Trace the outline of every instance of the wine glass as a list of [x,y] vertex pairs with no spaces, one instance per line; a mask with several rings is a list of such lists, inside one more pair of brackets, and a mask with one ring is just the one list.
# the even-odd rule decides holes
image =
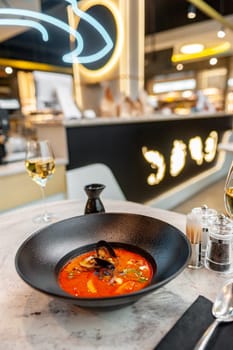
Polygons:
[[42,199],[44,203],[44,213],[36,217],[33,221],[40,223],[47,223],[53,221],[54,215],[47,212],[46,204],[45,199],[45,189],[48,179],[51,178],[55,171],[55,161],[53,151],[51,145],[49,141],[45,140],[39,141],[31,140],[27,142],[26,151],[25,166],[27,171],[29,175],[35,183],[39,185],[42,193]]
[[233,161],[228,172],[227,177],[225,182],[224,191],[224,205],[227,213],[230,218],[233,218]]

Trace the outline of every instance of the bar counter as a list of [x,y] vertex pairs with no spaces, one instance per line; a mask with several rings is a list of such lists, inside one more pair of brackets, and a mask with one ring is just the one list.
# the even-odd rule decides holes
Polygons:
[[[152,350],[161,339],[197,297],[201,294],[213,301],[219,288],[227,279],[205,269],[195,270],[185,269],[180,275],[158,290],[142,298],[134,304],[115,310],[101,311],[77,307],[41,293],[33,289],[23,282],[16,272],[14,262],[16,251],[24,240],[42,227],[32,222],[32,218],[41,212],[42,206],[32,206],[25,209],[19,209],[9,213],[1,215],[0,226],[1,237],[0,256],[0,273],[1,277],[0,300],[1,313],[0,328],[1,349],[29,350],[33,349],[44,350],[84,349],[93,350],[99,349]],[[106,212],[127,212],[145,215],[157,218],[167,222],[184,232],[186,221],[185,216],[174,212],[153,208],[133,202],[104,200]],[[56,214],[59,220],[74,216],[83,214],[85,202],[66,200],[48,204],[48,209]]]
[[113,124],[143,123],[145,122],[158,121],[180,120],[195,119],[211,118],[222,117],[230,117],[233,115],[230,113],[221,112],[209,113],[199,112],[193,113],[186,115],[171,114],[167,115],[160,112],[156,112],[156,113],[149,115],[121,117],[114,116],[110,117],[81,118],[77,118],[73,117],[64,119],[62,115],[55,117],[51,114],[45,115],[35,115],[32,117],[30,117],[30,121],[34,124],[49,125],[63,125],[66,127],[87,126],[94,125],[94,126],[106,124],[106,125]]
[[[68,159],[67,172],[69,181],[69,171],[72,170],[75,177],[75,169],[98,163],[103,164],[109,168],[113,174],[127,199],[141,203],[145,203],[167,209],[171,205],[175,206],[185,199],[185,190],[189,185],[189,195],[226,175],[229,164],[229,156],[222,152],[218,152],[218,144],[229,142],[232,132],[232,115],[223,113],[207,114],[196,113],[184,116],[155,114],[147,117],[143,116],[123,118],[97,118],[88,120],[84,119],[74,119],[55,122],[51,120],[47,122],[34,118],[34,123],[40,138],[53,138],[54,147],[58,148],[58,157],[66,155]],[[191,188],[194,184],[198,185],[192,190]],[[59,146],[56,140],[59,140]]]

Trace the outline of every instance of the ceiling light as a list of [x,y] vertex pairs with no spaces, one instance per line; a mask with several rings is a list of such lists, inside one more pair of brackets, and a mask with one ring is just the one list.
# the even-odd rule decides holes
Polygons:
[[229,78],[227,83],[228,83],[229,88],[230,87],[233,87],[233,78]]
[[10,75],[11,73],[12,75],[13,71],[12,67],[8,66],[6,67],[5,68],[5,73]]
[[176,69],[179,71],[183,70],[183,66],[184,68],[183,64],[179,63],[181,64],[177,64]]
[[[224,29],[223,24],[220,29],[219,29],[217,33],[217,37],[221,39],[224,38],[226,34]],[[219,11],[222,16],[224,15],[224,0],[220,0],[220,11]]]
[[[201,52],[194,53],[190,54],[178,53],[174,53],[171,58],[172,62],[177,64],[178,63],[182,63],[199,59],[199,60],[208,57],[216,57],[217,55],[229,52],[232,48],[230,42],[225,42],[221,41],[221,43],[217,45],[204,48]],[[174,50],[176,49],[175,47]]]
[[188,19],[192,19],[196,18],[196,7],[194,5],[190,4],[188,8],[187,17]]
[[206,88],[202,90],[204,91],[203,92],[205,96],[212,96],[220,94],[219,88]]
[[194,44],[189,44],[185,45],[180,48],[180,52],[184,54],[192,54],[201,52],[204,48],[204,46],[205,45],[196,43]]
[[183,98],[191,98],[193,95],[193,91],[191,90],[186,90],[185,92],[184,90],[182,94],[181,94]]
[[218,61],[216,57],[214,57],[209,60],[209,64],[213,66],[214,65],[216,65]]
[[196,87],[196,80],[194,79],[183,79],[185,80],[180,80],[164,82],[154,83],[153,88],[153,93],[157,94],[167,92],[172,93],[177,91],[181,91],[191,89],[189,90],[197,88]]
[[222,26],[219,31],[217,33],[218,38],[220,38],[220,39],[225,37],[226,34],[224,29]]

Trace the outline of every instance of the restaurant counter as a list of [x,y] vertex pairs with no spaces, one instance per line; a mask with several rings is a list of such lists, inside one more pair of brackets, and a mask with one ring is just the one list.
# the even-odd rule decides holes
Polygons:
[[123,118],[112,117],[108,118],[101,117],[89,120],[83,119],[64,120],[56,123],[51,121],[44,122],[34,119],[35,126],[39,138],[50,138],[58,157],[67,157],[68,161],[67,168],[67,179],[78,178],[74,170],[93,164],[103,164],[111,170],[127,200],[148,204],[167,209],[177,206],[181,202],[187,199],[187,194],[191,195],[226,175],[229,164],[229,157],[223,152],[218,152],[218,144],[228,142],[232,133],[232,115],[223,113],[205,114],[198,113],[184,116],[155,114],[147,117],[143,116]]
[[[21,243],[41,226],[32,222],[32,218],[44,209],[37,205],[0,215],[1,244],[0,249],[0,273],[1,277],[0,300],[1,313],[0,324],[0,348],[5,350],[9,349],[22,350],[74,350],[78,349],[99,350],[110,349],[139,350],[143,349],[152,350],[161,339],[199,295],[205,296],[213,301],[219,288],[227,279],[205,269],[193,270],[186,268],[180,275],[158,290],[142,298],[134,304],[115,310],[101,311],[77,307],[41,293],[33,289],[23,282],[16,272],[14,264],[15,255]],[[186,219],[184,215],[169,211],[153,208],[132,202],[104,200],[106,212],[127,212],[146,215],[168,222],[184,232],[186,223]],[[65,201],[48,204],[48,209],[56,214],[59,220],[70,217],[83,214],[85,203],[80,201]]]

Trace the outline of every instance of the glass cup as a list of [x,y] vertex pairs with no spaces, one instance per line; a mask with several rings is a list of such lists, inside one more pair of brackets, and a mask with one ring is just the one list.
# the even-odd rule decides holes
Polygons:
[[53,175],[55,171],[55,161],[53,151],[50,142],[46,140],[40,141],[31,140],[27,142],[26,151],[25,166],[28,174],[36,184],[41,188],[42,198],[44,206],[44,212],[40,215],[33,219],[34,222],[43,223],[41,222],[47,223],[51,222],[55,216],[52,214],[47,212],[47,209],[45,199],[45,189],[48,181]]
[[224,204],[227,215],[231,218],[233,218],[233,161],[229,169],[225,183],[224,190]]

